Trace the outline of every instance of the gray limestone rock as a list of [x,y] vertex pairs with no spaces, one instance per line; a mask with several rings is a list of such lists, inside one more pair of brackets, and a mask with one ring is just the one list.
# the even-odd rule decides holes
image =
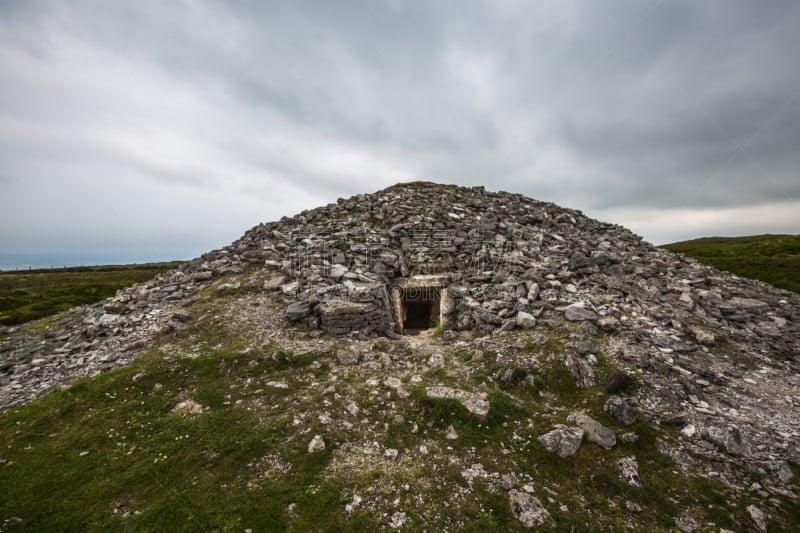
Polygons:
[[516,318],[516,326],[523,329],[533,329],[536,325],[536,320],[534,316],[529,313],[522,311],[518,311]]
[[549,512],[545,509],[537,498],[530,494],[513,489],[509,491],[509,504],[514,515],[525,528],[532,528],[542,526],[550,517]]
[[354,351],[347,350],[342,352],[338,353],[337,358],[340,364],[348,366],[357,365],[359,361],[359,353]]
[[565,311],[565,317],[567,321],[574,322],[588,321],[593,322],[597,321],[598,317],[595,312],[581,304],[572,304]]
[[614,418],[626,425],[631,425],[636,421],[639,412],[634,399],[616,396],[609,398],[604,405],[604,411],[606,412]]
[[630,485],[638,487],[642,486],[638,471],[638,463],[635,456],[627,456],[619,459],[618,463],[622,480]]
[[571,355],[567,355],[564,360],[564,364],[573,376],[575,377],[578,387],[585,388],[589,388],[595,386],[595,378],[594,369],[589,365],[587,361],[580,357]]
[[558,455],[563,458],[569,457],[575,454],[580,448],[584,433],[584,429],[577,427],[572,427],[558,424],[554,429],[538,437],[538,441],[549,451]]
[[308,453],[311,454],[318,453],[324,451],[326,447],[324,439],[321,435],[317,434],[313,438],[308,445]]
[[758,507],[754,505],[750,505],[746,508],[750,517],[754,527],[761,533],[766,533],[767,529],[766,518],[766,513]]
[[279,290],[284,283],[286,279],[286,275],[280,275],[270,278],[268,281],[264,282],[263,288],[267,291],[275,291]]
[[738,427],[734,426],[729,426],[724,428],[712,426],[707,428],[702,432],[702,436],[707,440],[717,446],[717,448],[726,453],[735,456],[746,457],[750,456],[750,448],[746,438]]
[[477,416],[484,417],[488,414],[489,404],[485,394],[474,393],[448,387],[438,386],[426,387],[426,395],[432,398],[440,398],[453,399],[459,401],[468,411]]
[[285,313],[286,318],[291,322],[296,322],[306,317],[311,314],[312,310],[311,304],[307,301],[302,300],[298,301],[294,301],[287,306]]
[[616,436],[614,432],[587,415],[583,413],[574,413],[569,416],[567,420],[584,429],[588,440],[597,444],[606,449],[610,449],[614,447],[616,443]]

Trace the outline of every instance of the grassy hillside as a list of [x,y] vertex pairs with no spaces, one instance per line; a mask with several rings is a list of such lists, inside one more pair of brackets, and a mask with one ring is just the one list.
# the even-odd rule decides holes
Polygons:
[[703,263],[738,275],[761,280],[781,288],[800,292],[800,235],[760,235],[744,237],[710,237],[675,243],[661,246],[671,251],[683,253]]
[[[540,328],[535,335],[513,332],[479,347],[432,336],[422,349],[404,341],[287,340],[289,346],[257,339],[276,335],[263,325],[280,325],[284,306],[265,299],[261,288],[272,272],[221,277],[186,308],[192,318],[183,330],[157,335],[146,352],[129,366],[83,380],[29,404],[0,411],[0,531],[387,531],[395,521],[399,531],[526,531],[513,514],[500,476],[508,476],[516,486],[531,485],[553,516],[538,531],[670,531],[676,519],[686,509],[709,531],[749,524],[747,504],[757,503],[769,511],[771,531],[796,531],[799,512],[796,499],[774,494],[767,504],[692,469],[684,470],[658,448],[678,446],[682,438],[678,426],[652,428],[642,417],[627,427],[604,411],[603,376],[619,369],[605,353],[608,339],[596,338],[598,385],[581,389],[561,361],[566,348],[563,341],[576,327]],[[612,451],[586,441],[576,455],[565,460],[545,450],[536,437],[577,410],[585,412],[621,436]],[[488,392],[488,414],[480,419],[455,400],[428,397],[425,387],[436,384]],[[622,457],[637,457],[642,487],[630,486],[620,478],[618,463]],[[509,367],[517,376],[498,389],[491,378]],[[424,363],[430,353],[440,353],[448,369]],[[309,445],[315,435],[323,436],[326,448],[311,453]],[[353,354],[365,362],[361,365],[341,364],[341,356]],[[518,347],[513,363],[499,352],[513,345]],[[218,290],[223,285],[242,287],[234,290]]]
[[24,271],[10,271],[0,272],[0,325],[10,326],[42,318],[79,305],[88,305],[112,296],[118,289],[151,279],[159,273],[175,268],[180,262],[128,265],[117,265]]

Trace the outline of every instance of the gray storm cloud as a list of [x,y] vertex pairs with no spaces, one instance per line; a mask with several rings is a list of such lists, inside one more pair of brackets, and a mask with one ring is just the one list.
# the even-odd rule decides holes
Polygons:
[[792,1],[725,1],[501,2],[4,2],[0,13],[0,251],[136,249],[194,255],[229,242],[251,226],[359,192],[369,192],[400,181],[421,179],[509,190],[586,211],[589,215],[626,225],[657,243],[710,234],[797,232],[800,225],[800,54],[800,5]]

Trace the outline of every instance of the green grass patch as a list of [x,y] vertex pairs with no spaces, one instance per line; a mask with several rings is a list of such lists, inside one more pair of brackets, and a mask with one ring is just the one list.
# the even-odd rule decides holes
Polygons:
[[[251,406],[257,386],[261,410],[290,402],[300,408],[313,408],[288,398],[289,391],[264,386],[263,381],[274,379],[289,381],[305,371],[310,355],[292,356],[287,351],[275,359],[264,353],[245,354],[221,353],[189,359],[154,351],[137,360],[132,366],[89,379],[27,405],[0,413],[0,456],[8,462],[0,466],[0,522],[17,517],[21,522],[0,527],[25,531],[219,531],[266,530],[341,531],[347,518],[339,502],[340,489],[320,475],[330,460],[330,451],[310,455],[306,448],[310,437],[299,438],[285,407],[267,417]],[[206,407],[201,414],[179,414],[172,409],[184,399],[191,399]],[[276,464],[283,468],[264,467],[265,457]],[[296,516],[289,516],[288,507],[294,503]]]
[[46,317],[76,306],[92,304],[114,295],[119,289],[151,279],[160,273],[177,267],[180,262],[135,265],[86,267],[16,272],[12,271],[0,272],[0,325],[15,325]]

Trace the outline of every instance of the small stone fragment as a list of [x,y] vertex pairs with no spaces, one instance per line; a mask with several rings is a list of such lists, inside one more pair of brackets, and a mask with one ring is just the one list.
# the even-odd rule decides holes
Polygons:
[[308,453],[316,453],[324,451],[326,446],[323,437],[317,433],[310,442],[308,446]]
[[749,514],[752,522],[755,528],[762,533],[766,533],[767,529],[766,520],[766,513],[755,505],[751,505],[746,508]]
[[191,399],[189,399],[178,403],[171,411],[175,413],[180,413],[192,415],[202,414],[204,410],[203,406],[197,402]]
[[629,512],[634,513],[639,513],[642,511],[642,507],[639,505],[629,500],[628,499],[625,503],[626,508]]
[[397,449],[391,448],[387,448],[384,452],[384,457],[391,460],[395,460],[398,456],[399,452]]
[[630,485],[640,487],[642,486],[638,471],[638,463],[635,456],[629,456],[627,457],[622,457],[618,462],[620,468],[622,480]]

